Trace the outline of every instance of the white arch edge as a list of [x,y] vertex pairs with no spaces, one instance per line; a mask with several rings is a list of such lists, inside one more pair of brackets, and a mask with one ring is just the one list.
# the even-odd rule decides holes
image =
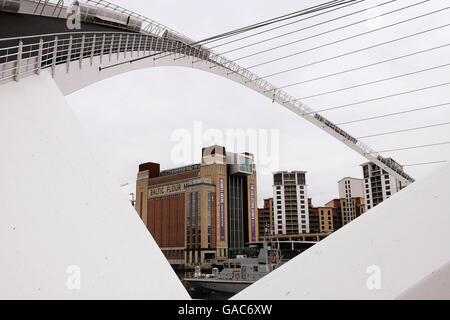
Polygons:
[[[406,186],[410,183],[405,179],[400,179],[398,174],[393,170],[378,160],[376,154],[367,153],[363,154],[360,146],[344,138],[330,127],[325,125],[311,114],[304,111],[299,108],[292,102],[288,102],[284,101],[278,96],[266,91],[254,81],[249,81],[238,73],[232,72],[224,67],[207,61],[184,55],[176,54],[171,55],[167,53],[164,57],[150,56],[158,52],[149,51],[148,58],[143,57],[141,52],[136,51],[132,52],[124,52],[101,56],[96,56],[64,64],[57,65],[53,72],[55,81],[65,96],[94,83],[117,75],[135,70],[154,67],[169,66],[175,66],[195,69],[207,72],[228,79],[244,86],[260,94],[293,112],[329,134],[346,145],[351,149],[362,155],[368,160],[376,164],[393,176],[397,176]],[[141,59],[130,63],[130,59],[139,58],[141,54]]]

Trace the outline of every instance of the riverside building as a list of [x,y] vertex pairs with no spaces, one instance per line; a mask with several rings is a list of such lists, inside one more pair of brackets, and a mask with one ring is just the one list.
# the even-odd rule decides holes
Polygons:
[[268,199],[264,199],[264,207],[259,209],[258,208],[259,236],[261,238],[273,234],[273,198],[266,198]]
[[139,166],[136,188],[136,210],[169,261],[173,265],[197,265],[228,258],[230,251],[241,249],[250,243],[258,241],[258,225],[256,172],[252,153],[227,153],[224,147],[216,145],[202,149],[202,163],[161,171],[158,163],[144,163]]
[[[367,206],[367,210],[372,208],[402,189],[403,186],[399,180],[392,176],[375,164],[371,162],[368,162],[361,165],[363,169],[364,187],[364,198]],[[390,160],[395,162],[392,158]],[[404,169],[399,165],[402,170]]]
[[[366,212],[364,198],[360,197],[353,197],[349,199],[346,198],[334,199],[325,204],[325,207],[329,207],[334,209],[336,214],[333,220],[333,227],[334,231],[338,230],[339,228],[355,219]],[[351,208],[351,215],[349,209],[349,208]]]
[[355,211],[358,210],[357,205],[362,202],[361,199],[364,199],[363,179],[354,178],[350,177],[346,177],[338,181],[339,198],[343,199],[340,204],[342,208],[343,217],[343,223],[345,224],[351,221],[361,214],[361,210]]
[[308,196],[307,192],[306,177],[305,179],[306,171],[293,171],[291,172],[283,171],[274,173],[273,178],[273,214],[274,218],[273,226],[275,235],[303,234],[310,232],[309,227]]

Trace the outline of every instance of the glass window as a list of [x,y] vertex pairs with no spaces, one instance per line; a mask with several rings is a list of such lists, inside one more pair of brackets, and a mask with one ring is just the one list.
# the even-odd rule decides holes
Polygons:
[[239,169],[240,171],[252,174],[252,160],[250,157],[242,155],[239,155],[238,158]]
[[274,174],[274,185],[282,185],[282,174],[278,173],[280,174]]
[[305,173],[297,173],[297,184],[302,185],[306,184],[305,177]]

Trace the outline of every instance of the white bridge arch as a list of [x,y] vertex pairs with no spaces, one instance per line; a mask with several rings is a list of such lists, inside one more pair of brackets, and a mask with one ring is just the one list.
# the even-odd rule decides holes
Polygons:
[[7,53],[7,61],[0,65],[1,74],[0,83],[14,79],[18,82],[22,77],[41,73],[43,69],[50,72],[64,95],[71,93],[98,81],[123,73],[138,69],[162,66],[175,66],[192,68],[204,71],[232,80],[253,90],[295,113],[331,135],[401,181],[406,186],[415,180],[404,172],[400,166],[392,160],[383,157],[368,146],[322,116],[294,97],[281,90],[252,72],[241,67],[237,64],[200,46],[192,46],[176,39],[145,34],[113,32],[88,32],[86,33],[70,33],[2,39],[9,42],[17,41],[18,45],[7,48],[14,54]]

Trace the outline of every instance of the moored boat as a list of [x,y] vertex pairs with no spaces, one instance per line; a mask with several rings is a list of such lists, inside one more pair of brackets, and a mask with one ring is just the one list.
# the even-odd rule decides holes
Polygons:
[[272,249],[270,246],[264,245],[257,257],[238,256],[235,258],[227,260],[223,263],[223,269],[220,273],[217,268],[214,267],[211,274],[202,274],[198,265],[193,277],[186,277],[183,279],[189,286],[192,290],[209,291],[214,291],[230,293],[237,293],[274,270],[280,265],[281,258],[279,249]]

